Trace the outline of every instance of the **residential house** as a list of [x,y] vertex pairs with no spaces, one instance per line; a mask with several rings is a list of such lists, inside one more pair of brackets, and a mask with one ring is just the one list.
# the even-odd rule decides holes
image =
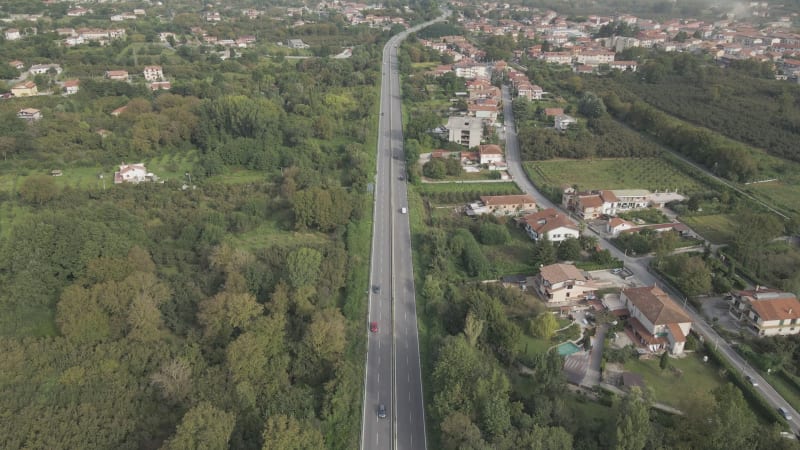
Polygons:
[[560,303],[594,298],[597,287],[589,277],[583,272],[571,264],[554,264],[541,267],[539,274],[534,277],[533,285],[541,298],[548,303]]
[[25,81],[12,87],[11,92],[15,97],[20,97],[33,96],[38,95],[38,90],[36,84],[32,81]]
[[310,47],[309,45],[304,43],[301,39],[290,39],[287,41],[287,45],[289,48],[296,49],[305,49]]
[[578,227],[571,221],[567,215],[553,208],[547,208],[536,213],[524,216],[521,220],[530,238],[534,240],[538,240],[544,237],[553,242],[559,242],[571,237],[578,238],[580,233]]
[[612,190],[608,190],[585,192],[577,192],[571,187],[564,190],[562,197],[562,204],[565,209],[576,212],[581,217],[586,220],[591,220],[596,219],[604,215],[612,215],[616,214],[616,208],[619,200]]
[[607,222],[606,227],[606,232],[611,234],[616,237],[620,232],[631,229],[636,227],[635,223],[617,217],[613,217]]
[[483,120],[471,117],[449,117],[447,126],[449,137],[449,141],[456,142],[469,148],[475,147],[479,145],[482,139],[483,127]]
[[759,336],[791,335],[800,333],[800,303],[795,294],[774,289],[757,286],[752,290],[736,291],[731,293],[733,297],[729,310],[733,315],[747,324],[748,328]]
[[152,65],[150,66],[145,66],[143,72],[144,77],[146,81],[158,81],[164,78],[163,77],[162,66]]
[[77,8],[71,9],[67,11],[67,16],[70,17],[78,17],[83,16],[90,12],[89,10],[84,8],[79,7]]
[[555,116],[554,121],[554,126],[556,130],[562,131],[566,131],[569,127],[569,126],[577,123],[576,119],[571,116],[564,114]]
[[148,86],[151,91],[166,90],[170,90],[171,88],[171,82],[167,81],[156,81],[148,84]]
[[545,108],[544,111],[546,117],[553,117],[564,114],[563,108]]
[[616,211],[623,211],[639,209],[643,209],[650,206],[650,198],[652,194],[650,191],[642,189],[625,189],[623,190],[612,190],[611,192],[617,197],[618,201],[616,205]]
[[495,105],[483,105],[474,103],[468,104],[468,112],[470,116],[475,117],[481,119],[486,119],[490,124],[495,122],[497,119],[498,111],[498,107]]
[[133,164],[124,164],[119,166],[119,171],[115,172],[114,177],[114,184],[129,183],[138,183],[151,180],[154,174],[148,173],[143,163]]
[[19,30],[14,28],[9,28],[4,31],[5,40],[12,41],[21,39],[21,36]]
[[691,328],[692,323],[691,319],[669,295],[657,286],[647,286],[643,287],[629,288],[621,290],[620,299],[625,305],[629,312],[628,326],[639,342],[652,352],[668,350],[675,355],[682,354],[686,340]]
[[29,73],[33,75],[44,74],[55,72],[55,74],[60,74],[63,70],[59,64],[34,64],[29,69]]
[[10,65],[18,70],[24,70],[25,65],[22,61],[18,60],[14,60],[9,62]]
[[105,77],[111,80],[124,81],[128,81],[128,72],[124,70],[107,70],[105,73]]
[[123,105],[125,106],[122,106],[113,110],[110,114],[113,116],[117,117],[123,113],[128,107],[128,105]]
[[25,108],[17,111],[17,118],[29,121],[33,121],[40,120],[42,117],[40,110],[32,108]]
[[485,214],[493,214],[497,216],[515,215],[536,210],[536,205],[535,200],[528,194],[520,195],[482,196],[479,202],[469,204],[466,209],[466,214],[470,216]]
[[64,93],[67,95],[71,95],[77,93],[79,89],[80,80],[76,79],[71,79],[73,80],[68,80],[64,81],[63,85]]
[[500,146],[495,144],[488,144],[479,146],[480,164],[493,164],[499,162],[503,162],[504,160],[503,152]]
[[609,63],[609,68],[614,70],[627,71],[636,72],[638,67],[637,61],[614,61]]

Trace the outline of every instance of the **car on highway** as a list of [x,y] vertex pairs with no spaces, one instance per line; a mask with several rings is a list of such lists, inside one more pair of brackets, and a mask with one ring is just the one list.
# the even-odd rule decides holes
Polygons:
[[783,407],[779,407],[778,410],[781,415],[788,421],[792,421],[792,417],[788,410]]
[[746,375],[745,378],[745,380],[749,382],[753,387],[757,387],[758,386],[758,382],[755,379],[748,375]]
[[385,405],[381,404],[380,403],[378,410],[378,414],[377,412],[378,417],[382,419],[387,417]]
[[373,333],[377,333],[378,331],[378,323],[374,321],[370,323],[370,331]]
[[376,285],[375,285],[372,287],[373,293],[378,294],[380,294],[381,290],[380,286]]
[[404,208],[401,208],[400,212],[403,214],[407,214],[408,210],[406,207],[402,207]]

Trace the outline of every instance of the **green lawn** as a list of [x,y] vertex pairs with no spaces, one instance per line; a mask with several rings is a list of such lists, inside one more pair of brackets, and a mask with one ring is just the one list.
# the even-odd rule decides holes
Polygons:
[[532,258],[534,247],[534,243],[523,230],[515,226],[512,221],[508,225],[511,237],[511,241],[504,245],[497,245],[493,246],[481,245],[483,251],[499,275],[522,274],[532,274],[535,268],[532,264]]
[[764,371],[759,374],[796,410],[800,409],[800,392],[789,382],[780,375],[772,374],[768,374]]
[[733,231],[736,224],[734,215],[724,214],[716,214],[718,215],[697,216],[681,217],[680,220],[690,227],[703,237],[715,244],[720,244],[731,243],[733,236]]
[[551,342],[543,339],[533,337],[523,332],[519,341],[518,342],[518,349],[519,353],[532,357],[539,354],[544,353],[555,344]]
[[800,199],[800,181],[796,184],[789,182],[779,180],[773,182],[753,184],[747,186],[747,190],[751,192],[757,197],[765,199],[769,202],[782,209],[796,213],[800,212],[800,202],[797,200]]
[[698,398],[704,397],[709,398],[713,389],[725,383],[726,380],[720,377],[717,366],[710,363],[703,363],[698,354],[689,354],[681,359],[670,358],[670,365],[682,372],[679,376],[669,369],[662,372],[659,366],[659,359],[643,360],[634,359],[625,364],[625,370],[639,374],[643,377],[645,385],[654,391],[656,401],[681,409],[687,409],[692,407]]
[[270,247],[276,244],[287,246],[298,245],[314,245],[327,243],[329,239],[326,234],[315,232],[306,232],[286,231],[279,226],[280,217],[276,217],[275,220],[262,222],[261,225],[254,229],[243,233],[228,235],[226,240],[233,245],[239,247],[252,251]]
[[430,193],[465,192],[488,192],[494,195],[506,195],[521,194],[522,192],[515,182],[494,182],[492,183],[423,183],[415,187],[422,194]]
[[562,159],[524,163],[526,170],[533,180],[543,180],[546,185],[578,185],[580,190],[615,189],[647,189],[652,191],[677,190],[682,193],[705,190],[706,186],[681,171],[671,163],[660,158],[615,158],[611,159],[571,160]]

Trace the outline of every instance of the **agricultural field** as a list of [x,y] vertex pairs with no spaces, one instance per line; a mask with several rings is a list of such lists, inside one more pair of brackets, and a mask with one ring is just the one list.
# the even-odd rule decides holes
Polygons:
[[732,230],[735,230],[735,216],[728,214],[718,214],[714,215],[681,217],[680,220],[690,227],[696,232],[714,244],[723,244],[730,243],[733,238]]
[[781,209],[796,214],[800,214],[800,179],[795,183],[779,179],[775,181],[747,185],[746,190],[750,192],[757,197],[761,198]]
[[675,165],[660,158],[614,158],[610,159],[574,160],[560,159],[525,163],[525,169],[536,185],[545,184],[553,186],[568,185],[578,185],[580,190],[610,189],[647,189],[653,191],[677,191],[685,194],[709,189],[704,184],[680,171]]

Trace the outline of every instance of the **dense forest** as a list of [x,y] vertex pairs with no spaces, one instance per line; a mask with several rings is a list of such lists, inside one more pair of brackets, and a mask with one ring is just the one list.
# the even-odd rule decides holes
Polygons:
[[[238,50],[241,56],[223,60],[215,49],[189,39],[189,27],[203,24],[202,15],[181,13],[168,25],[145,19],[123,39],[106,46],[52,47],[48,25],[29,41],[0,43],[2,58],[60,64],[65,73],[37,78],[42,90],[57,90],[62,79],[81,78],[80,91],[73,96],[45,95],[0,102],[0,199],[0,279],[6,288],[0,295],[0,423],[2,448],[162,449],[207,448],[275,449],[298,448],[355,448],[360,428],[366,301],[370,198],[365,190],[375,163],[372,149],[381,43],[388,33],[363,27],[342,28],[335,17],[298,31],[310,43],[326,42],[338,51],[343,42],[360,42],[349,59],[266,57],[267,47]],[[150,92],[139,74],[128,83],[99,78],[107,68],[124,69],[136,75],[147,64],[161,64],[173,90]],[[122,161],[147,163],[160,182],[114,185],[110,175]],[[280,40],[288,28],[250,19],[222,23],[217,32],[237,34],[267,30],[262,38]],[[16,110],[28,107],[39,108],[44,118],[32,124],[15,118]],[[159,31],[178,32],[176,47],[152,42]],[[55,25],[99,24],[99,17],[56,19]],[[108,13],[105,5],[97,5],[96,14]]]

